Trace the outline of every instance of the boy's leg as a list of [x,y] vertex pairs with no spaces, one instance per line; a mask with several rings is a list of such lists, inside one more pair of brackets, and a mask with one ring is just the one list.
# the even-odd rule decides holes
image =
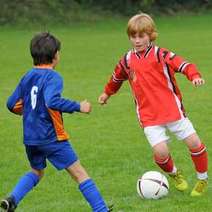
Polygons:
[[2,200],[1,203],[1,207],[8,211],[14,211],[18,204],[28,192],[32,190],[34,186],[36,186],[40,179],[43,175],[43,170],[38,170],[32,169],[32,171],[27,173],[22,177],[21,177],[19,181],[16,185],[8,198]]
[[198,181],[195,186],[191,193],[192,196],[200,196],[206,191],[208,182],[207,183],[208,175],[207,173],[208,169],[208,157],[206,149],[206,147],[200,140],[197,134],[195,133],[192,134],[185,139],[185,143],[186,143],[190,151],[192,160],[197,174]]
[[44,174],[44,169],[46,166],[46,156],[40,151],[38,146],[32,146],[26,145],[25,148],[29,162],[30,162],[31,167],[33,167],[31,172],[26,173],[23,177],[21,177],[19,181],[11,193],[9,197],[3,200],[2,201],[1,207],[8,206],[11,210],[12,204],[14,208],[16,208],[18,204],[24,197],[28,192],[32,190],[34,186],[36,186],[41,178]]
[[197,134],[195,133],[185,139],[185,143],[186,143],[190,151],[192,160],[194,164],[197,174],[197,178],[201,180],[207,179],[208,177],[207,173],[208,169],[208,157],[206,149],[206,147],[200,140]]
[[161,142],[152,147],[153,148],[154,158],[154,159],[156,163],[161,169],[169,174],[175,174],[177,170],[175,166],[173,161],[169,152],[168,146],[166,142],[167,141],[162,141],[164,142]]
[[75,181],[79,183],[79,189],[83,195],[84,197],[90,205],[93,211],[96,212],[107,212],[108,210],[108,209],[99,191],[94,182],[90,178],[85,170],[82,166],[79,161],[77,161],[72,165],[70,166],[66,169],[71,176],[75,179]]
[[170,124],[168,127],[170,131],[175,133],[175,134],[179,140],[184,140],[188,147],[191,153],[192,160],[194,164],[197,174],[198,181],[193,190],[191,194],[193,196],[199,196],[203,194],[207,187],[207,177],[208,162],[206,148],[204,144],[202,144],[191,122],[187,117],[176,122]]
[[207,175],[208,163],[207,154],[205,145],[201,142],[191,122],[187,117],[176,122],[174,122],[168,125],[169,130],[175,134],[179,140],[184,140],[189,149],[191,153],[192,160],[194,164],[196,170],[198,179],[203,179],[201,180],[207,179]]
[[81,165],[76,154],[72,148],[71,144],[67,141],[63,141],[65,142],[57,142],[51,145],[52,150],[55,150],[52,152],[53,153],[48,155],[48,160],[59,170],[66,169],[67,171],[76,182],[79,183],[79,188],[83,195],[90,205],[94,212],[107,212],[108,210],[106,205],[101,195],[93,181],[90,178],[85,170]]
[[144,130],[145,135],[153,150],[154,159],[157,165],[164,171],[170,174],[171,173],[176,173],[176,167],[175,167],[168,148],[167,142],[169,139],[169,138],[166,134],[166,127],[162,125],[157,125],[159,126],[155,126],[145,127]]
[[156,164],[164,171],[173,179],[175,183],[175,187],[180,191],[183,191],[187,189],[188,187],[188,185],[186,181],[181,173],[175,166],[168,149],[167,143],[164,141],[165,142],[161,142],[153,147],[154,157]]
[[41,178],[44,174],[44,171],[42,170],[38,170],[32,169],[32,171],[25,174],[19,181],[11,193],[10,196],[14,198],[15,204],[18,205],[18,204],[24,196],[36,186]]
[[153,149],[154,159],[157,165],[164,171],[171,176],[175,183],[175,187],[180,191],[183,191],[187,189],[188,185],[183,176],[177,169],[175,166],[168,149],[167,140],[168,142],[169,138],[166,134],[166,126],[160,125],[158,126],[154,126],[146,127],[144,128],[144,132],[149,142]]

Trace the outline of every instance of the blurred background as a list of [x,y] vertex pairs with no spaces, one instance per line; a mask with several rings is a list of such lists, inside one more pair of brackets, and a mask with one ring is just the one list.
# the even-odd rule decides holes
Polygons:
[[[61,60],[56,69],[62,76],[64,80],[64,88],[63,97],[79,101],[87,98],[92,104],[92,114],[86,115],[77,113],[63,115],[66,130],[70,135],[70,140],[82,163],[86,168],[99,187],[106,201],[115,205],[115,212],[211,212],[212,192],[212,183],[209,183],[208,193],[204,198],[200,198],[196,201],[190,197],[189,192],[183,194],[176,191],[172,182],[170,180],[170,192],[167,197],[159,201],[142,201],[138,196],[136,190],[137,179],[145,172],[151,170],[160,171],[153,161],[150,147],[138,123],[133,99],[127,82],[123,84],[119,92],[102,108],[96,101],[103,90],[105,84],[110,77],[117,62],[131,48],[126,31],[126,26],[129,18],[140,11],[149,13],[155,21],[159,35],[156,44],[169,49],[197,65],[203,77],[207,81],[205,85],[197,89],[181,74],[176,74],[177,81],[183,94],[183,101],[188,117],[193,123],[200,137],[207,146],[207,150],[209,154],[209,176],[212,175],[212,118],[212,55],[212,0],[0,0],[0,126],[0,199],[8,194],[21,176],[30,169],[25,153],[23,142],[21,117],[10,113],[6,107],[7,100],[21,78],[32,66],[32,61],[29,50],[29,43],[34,34],[41,31],[48,31],[58,37],[62,43],[61,54]],[[45,177],[35,189],[25,198],[17,208],[17,212],[90,212],[89,208],[79,192],[77,192],[77,185],[63,172],[58,172],[48,163]],[[189,153],[183,143],[178,142],[173,135],[170,147],[177,166],[182,169],[189,183],[191,189],[195,183],[196,177]]]
[[94,0],[10,0],[12,1],[4,0],[0,0],[1,9],[0,18],[0,25],[11,24],[23,24],[42,23],[44,24],[48,22],[59,23],[66,23],[84,21],[95,21],[106,17],[117,16],[129,16],[139,11],[143,11],[154,14],[173,15],[180,12],[181,13],[198,13],[212,8],[212,0],[168,0],[170,1],[162,0]]

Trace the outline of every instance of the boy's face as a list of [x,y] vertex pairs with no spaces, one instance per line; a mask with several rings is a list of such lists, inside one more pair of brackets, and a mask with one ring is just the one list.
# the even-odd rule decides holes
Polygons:
[[129,36],[129,39],[132,45],[135,49],[135,50],[139,52],[142,51],[147,48],[150,43],[150,39],[148,34],[146,33],[142,33],[142,34],[137,32],[136,34],[132,35]]

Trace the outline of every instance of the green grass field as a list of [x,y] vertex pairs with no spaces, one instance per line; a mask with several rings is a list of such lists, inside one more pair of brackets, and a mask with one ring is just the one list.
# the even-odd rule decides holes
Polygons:
[[[72,143],[82,163],[86,168],[99,187],[107,202],[115,204],[115,212],[190,212],[211,211],[212,187],[210,182],[207,195],[201,198],[192,198],[188,195],[195,182],[195,174],[188,151],[183,143],[179,142],[173,137],[170,147],[177,166],[183,170],[190,186],[188,192],[180,193],[175,190],[171,181],[169,195],[164,199],[153,201],[141,200],[136,193],[136,182],[138,177],[148,170],[159,170],[153,161],[150,147],[145,138],[143,132],[139,127],[129,87],[127,81],[117,95],[111,98],[107,106],[100,107],[97,102],[98,95],[102,92],[103,87],[113,70],[114,66],[119,59],[130,47],[125,32],[126,20],[109,20],[94,24],[76,24],[64,27],[45,27],[51,32],[58,36],[62,42],[61,61],[57,68],[64,78],[64,96],[77,100],[88,99],[94,105],[91,115],[77,114],[70,115],[64,114],[65,129],[70,133]],[[206,82],[205,86],[197,89],[182,75],[176,76],[184,97],[184,105],[189,116],[203,141],[206,143],[209,155],[209,175],[211,175],[212,161],[210,156],[212,152],[212,74],[211,70],[212,64],[211,56],[212,36],[212,28],[208,26],[212,21],[212,15],[205,15],[200,16],[166,17],[156,19],[159,33],[157,44],[170,49],[198,65]],[[0,149],[0,199],[9,193],[18,180],[29,168],[22,142],[22,123],[21,118],[8,112],[5,105],[7,99],[23,74],[31,67],[31,60],[29,52],[29,42],[34,33],[40,31],[43,27],[18,28],[0,27],[0,41],[1,56],[0,63],[0,84],[1,88],[0,109],[1,142]],[[46,175],[35,189],[22,201],[17,210],[19,212],[84,212],[91,211],[82,197],[75,182],[64,172],[58,172],[48,163]]]

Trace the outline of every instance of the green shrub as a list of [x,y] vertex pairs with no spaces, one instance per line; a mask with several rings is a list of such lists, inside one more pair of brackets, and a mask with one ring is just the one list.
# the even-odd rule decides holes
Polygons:
[[202,8],[212,8],[212,2],[209,0],[168,0],[170,1],[162,0],[115,0],[117,1],[111,0],[14,0],[10,1],[6,0],[0,0],[1,9],[0,16],[0,25],[8,24],[23,23],[21,24],[30,23],[44,23],[50,22],[67,23],[71,21],[80,21],[84,20],[89,21],[105,15],[107,12],[119,15],[126,15],[128,16],[141,11],[153,13],[165,13],[172,14],[178,11],[187,10],[192,11],[198,11]]

